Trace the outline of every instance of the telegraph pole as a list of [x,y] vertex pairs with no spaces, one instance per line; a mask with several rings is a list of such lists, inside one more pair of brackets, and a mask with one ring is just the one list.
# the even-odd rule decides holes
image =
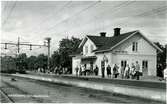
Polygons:
[[[49,37],[45,38],[46,42],[47,40],[47,45],[43,44],[45,45],[32,44],[28,44],[22,43],[20,41],[20,37],[18,37],[18,42],[14,43],[9,43],[11,42],[7,43],[0,43],[0,44],[4,44],[5,45],[5,49],[9,49],[7,47],[8,45],[12,45],[17,46],[17,51],[19,56],[20,50],[20,46],[29,46],[30,48],[30,50],[32,50],[32,46],[41,46],[39,47],[43,46],[48,48],[48,55],[47,59],[48,57],[47,66],[48,71],[50,68],[50,44],[51,38]],[[17,56],[16,55],[16,57],[17,57]]]
[[45,45],[33,44],[27,44],[20,42],[20,37],[18,37],[18,39],[16,43],[10,42],[0,43],[0,44],[4,44],[5,46],[4,50],[5,49],[8,49],[8,45],[12,45],[17,47],[16,57],[19,55],[20,51],[20,46],[26,46],[30,47],[30,50],[32,50],[32,46],[40,46],[41,48],[41,46],[45,47],[49,47]]
[[166,51],[166,69],[167,67],[167,44],[165,45]]
[[18,49],[18,55],[20,51],[20,37],[18,37],[18,45],[17,43]]
[[47,41],[48,53],[48,58],[47,65],[47,69],[50,70],[50,42],[51,38],[49,37],[48,37],[44,39],[48,40]]

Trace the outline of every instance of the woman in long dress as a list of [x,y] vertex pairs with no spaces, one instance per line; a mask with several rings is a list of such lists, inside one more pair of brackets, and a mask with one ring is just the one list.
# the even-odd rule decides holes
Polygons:
[[129,74],[130,68],[128,63],[125,68],[124,75],[124,76],[127,80],[129,78]]
[[133,62],[130,69],[130,78],[133,79],[134,79],[135,75],[135,66]]

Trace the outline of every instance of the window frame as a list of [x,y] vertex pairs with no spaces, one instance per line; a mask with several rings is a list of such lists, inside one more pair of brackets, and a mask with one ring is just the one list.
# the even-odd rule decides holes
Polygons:
[[137,52],[138,50],[138,42],[132,42],[132,50],[133,52]]

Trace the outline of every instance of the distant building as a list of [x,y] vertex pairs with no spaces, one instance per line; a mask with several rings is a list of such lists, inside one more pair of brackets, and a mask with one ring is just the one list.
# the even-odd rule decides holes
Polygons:
[[[74,56],[73,54],[72,63],[72,68],[73,72],[71,73],[75,74],[75,68],[78,66],[83,65],[88,69],[94,69],[94,68],[96,64],[99,68],[99,73],[97,74],[101,75],[102,74],[101,69],[102,66],[105,66],[105,68],[109,65],[113,67],[114,63],[120,66],[118,67],[125,66],[128,64],[131,66],[132,63],[138,62],[140,66],[140,71],[143,72],[143,75],[151,75],[156,76],[157,55],[157,51],[163,51],[159,48],[144,36],[141,32],[137,31],[128,32],[126,33],[120,34],[120,28],[115,28],[114,31],[114,36],[110,37],[106,37],[106,33],[104,32],[100,33],[100,36],[92,36],[88,35],[83,39],[78,48],[79,49],[75,51],[77,52]],[[106,70],[105,73],[106,75]]]

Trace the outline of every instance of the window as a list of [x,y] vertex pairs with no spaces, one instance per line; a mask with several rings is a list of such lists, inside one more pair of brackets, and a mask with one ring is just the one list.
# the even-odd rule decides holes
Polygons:
[[93,51],[93,45],[90,46],[91,52]]
[[85,46],[85,54],[89,53],[88,52],[88,46]]
[[138,48],[138,43],[137,42],[133,42],[132,47],[132,51],[137,52]]
[[121,63],[121,67],[126,67],[127,61],[126,60],[122,60]]
[[144,60],[143,59],[142,64],[143,69],[148,69],[148,61]]

